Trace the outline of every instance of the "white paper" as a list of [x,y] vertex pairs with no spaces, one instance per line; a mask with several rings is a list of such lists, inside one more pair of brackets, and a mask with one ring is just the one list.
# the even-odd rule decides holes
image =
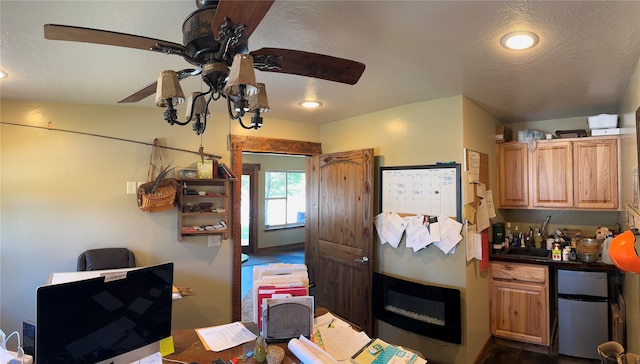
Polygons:
[[434,243],[446,254],[452,254],[456,251],[454,249],[457,244],[462,240],[462,236],[460,235],[462,227],[462,223],[442,215],[438,217],[438,223],[440,226],[440,241]]
[[142,359],[138,361],[133,362],[130,364],[162,364],[162,356],[159,351],[155,353]]
[[332,327],[330,328],[325,326],[318,329],[320,333],[325,350],[337,361],[348,360],[359,350],[372,339],[362,331],[356,331],[350,327],[336,328]]
[[440,230],[440,226],[439,222],[434,222],[436,223],[430,223],[428,227],[430,232],[431,238],[433,242],[439,242],[441,238]]
[[375,217],[374,222],[382,243],[387,242],[396,249],[400,242],[407,224],[404,219],[394,212],[383,212]]
[[482,234],[476,232],[474,235],[473,245],[475,251],[474,258],[478,260],[482,260]]
[[465,172],[463,176],[463,186],[464,204],[469,204],[474,202],[475,200],[475,191],[474,193],[475,185],[471,179],[471,175],[467,172]]
[[476,184],[476,195],[481,198],[485,198],[486,188],[485,184],[480,182]]
[[465,239],[466,245],[465,254],[466,252],[466,258],[467,262],[475,258],[475,249],[473,241],[474,241],[476,233],[474,224],[467,223],[466,226],[466,235]]
[[492,190],[486,190],[485,193],[485,199],[487,203],[488,214],[490,218],[494,218],[496,217],[496,213],[494,203]]
[[490,223],[489,218],[489,213],[487,207],[487,202],[484,200],[480,200],[477,206],[476,213],[476,227],[478,232],[481,232],[489,227]]
[[209,350],[219,352],[256,339],[258,337],[247,329],[244,325],[239,322],[234,322],[229,324],[198,329],[196,331],[204,345]]
[[303,336],[300,336],[299,339],[294,338],[289,341],[288,346],[289,350],[303,363],[324,364],[338,364],[338,362],[330,355],[315,344]]
[[352,327],[348,323],[335,316],[329,312],[325,314],[314,319],[314,331],[318,329],[320,326],[327,327],[329,326],[337,328],[348,327]]
[[406,233],[406,243],[407,247],[412,248],[414,252],[424,248],[432,243],[431,235],[428,229],[424,224],[424,216],[420,215],[415,216],[406,218],[407,222]]
[[469,173],[471,181],[475,182],[479,181],[480,159],[480,154],[477,152],[472,151],[468,151],[468,160],[467,169]]

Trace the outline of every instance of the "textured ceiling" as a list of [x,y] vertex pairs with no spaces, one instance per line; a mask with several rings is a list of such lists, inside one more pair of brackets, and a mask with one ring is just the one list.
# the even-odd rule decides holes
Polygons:
[[[324,123],[405,104],[463,94],[504,121],[542,120],[616,112],[640,55],[640,1],[538,1],[516,2],[484,1],[276,1],[249,40],[250,51],[266,47],[287,48],[331,55],[363,62],[367,67],[356,86],[292,75],[257,72],[258,81],[266,83],[272,112],[264,116],[313,123]],[[1,29],[0,68],[11,76],[0,84],[1,99],[117,105],[117,101],[154,81],[160,70],[190,68],[189,64],[178,56],[110,46],[47,40],[43,37],[43,24],[50,23],[80,26],[115,31],[182,43],[181,23],[196,8],[195,1],[1,1],[0,5]],[[540,42],[533,50],[515,52],[502,49],[498,43],[502,35],[513,30],[532,30],[540,36]],[[313,112],[302,110],[296,103],[306,97],[319,99],[325,106]],[[185,93],[202,88],[197,76],[181,81]],[[152,96],[134,106],[154,107]],[[222,102],[218,102],[213,111],[224,111]]]

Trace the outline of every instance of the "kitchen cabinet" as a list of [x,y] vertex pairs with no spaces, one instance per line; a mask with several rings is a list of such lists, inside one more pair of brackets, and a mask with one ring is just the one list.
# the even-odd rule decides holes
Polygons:
[[178,225],[178,241],[182,241],[185,236],[208,236],[212,237],[217,235],[226,240],[229,239],[230,223],[229,217],[231,216],[230,205],[232,179],[176,179],[180,183]]
[[549,294],[549,275],[547,266],[501,262],[492,262],[490,266],[491,272],[490,286],[491,292],[490,304],[491,318],[491,334],[497,337],[545,346],[550,346],[550,317]]
[[531,186],[532,190],[532,205],[536,207],[551,207],[560,208],[573,207],[573,169],[572,142],[560,140],[538,143],[531,159],[532,182]]
[[618,151],[618,138],[606,139],[590,138],[573,142],[574,164],[574,174],[576,181],[574,188],[574,206],[579,208],[610,209],[619,209],[619,177],[618,168],[619,164]]
[[619,180],[619,142],[616,136],[576,138],[537,141],[535,151],[528,151],[526,143],[506,143],[498,145],[498,199],[500,208],[528,208],[590,210],[616,210],[620,209]]
[[525,143],[504,143],[498,145],[498,169],[499,191],[499,198],[500,206],[505,207],[527,207],[529,203],[529,198],[528,194],[529,186],[529,179],[528,174],[529,166],[528,157],[529,159],[528,145]]

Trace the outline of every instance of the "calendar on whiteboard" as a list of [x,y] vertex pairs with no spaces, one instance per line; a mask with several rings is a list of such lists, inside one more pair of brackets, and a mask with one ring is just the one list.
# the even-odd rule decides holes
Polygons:
[[380,167],[380,212],[395,212],[401,214],[419,214],[431,216],[438,216],[443,215],[455,218],[461,222],[461,164],[438,164],[436,165]]

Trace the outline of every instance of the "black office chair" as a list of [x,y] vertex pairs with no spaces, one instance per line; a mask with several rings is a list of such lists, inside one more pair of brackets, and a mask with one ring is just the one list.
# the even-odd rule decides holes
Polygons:
[[125,268],[132,268],[136,266],[134,253],[126,248],[101,248],[88,250],[79,255],[77,263],[77,271],[86,271],[110,269]]

